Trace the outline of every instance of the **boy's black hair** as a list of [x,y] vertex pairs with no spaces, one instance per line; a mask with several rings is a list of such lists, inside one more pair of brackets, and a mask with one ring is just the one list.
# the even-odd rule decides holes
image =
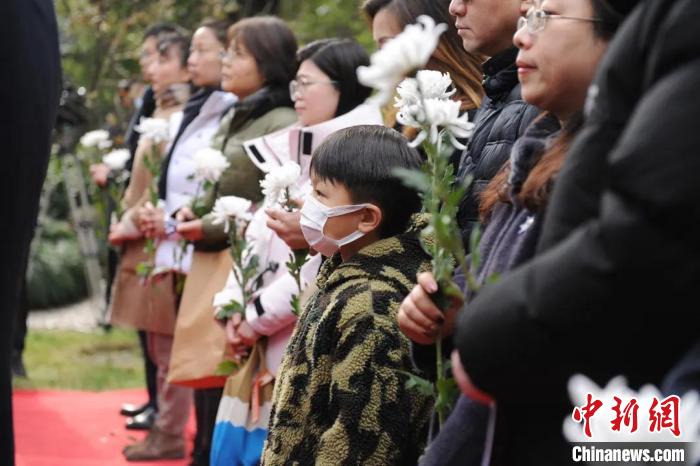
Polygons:
[[418,152],[409,146],[406,139],[395,130],[377,125],[360,125],[337,131],[328,137],[314,152],[311,163],[311,171],[320,180],[343,184],[349,192],[353,203],[373,203],[381,209],[383,216],[379,229],[379,234],[383,239],[406,231],[411,215],[420,210],[420,201],[418,193],[413,189],[405,186],[394,174],[395,168],[418,169],[421,165],[421,158]]
[[186,68],[189,55],[190,41],[189,36],[176,33],[167,34],[160,36],[157,47],[158,53],[162,56],[166,57],[170,50],[174,49],[179,56],[181,67]]
[[369,56],[364,48],[353,39],[335,39],[321,46],[308,58],[325,74],[333,81],[340,94],[335,116],[339,116],[345,114],[364,102],[371,93],[371,89],[361,84],[357,79],[356,70],[358,66],[369,65]]

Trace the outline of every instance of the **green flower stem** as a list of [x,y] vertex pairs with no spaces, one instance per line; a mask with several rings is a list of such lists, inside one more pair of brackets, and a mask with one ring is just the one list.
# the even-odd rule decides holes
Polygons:
[[[289,260],[286,264],[289,273],[294,277],[297,287],[298,293],[292,296],[291,303],[293,313],[298,316],[301,311],[301,307],[300,298],[302,290],[301,281],[301,270],[303,266],[308,260],[308,249],[300,249],[291,251]],[[284,191],[285,200],[282,206],[287,212],[292,212],[296,209],[292,199],[289,187],[286,187]]]
[[[436,352],[436,360],[437,380],[439,381],[445,379],[444,361],[442,353],[442,335],[438,335],[435,342]],[[440,428],[444,425],[447,415],[447,406],[438,406],[436,410],[438,415],[438,420]]]
[[[149,199],[154,208],[158,203],[158,184],[160,168],[158,161],[159,157],[157,145],[152,144],[150,153],[144,159],[144,164],[152,176],[151,182],[149,186]],[[144,252],[148,255],[148,260],[137,265],[137,273],[142,280],[147,281],[155,269],[155,262],[156,242],[151,238],[147,238],[145,243]]]

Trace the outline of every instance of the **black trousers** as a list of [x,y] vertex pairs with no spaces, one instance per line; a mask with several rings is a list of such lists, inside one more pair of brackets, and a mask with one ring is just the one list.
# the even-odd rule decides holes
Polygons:
[[194,390],[194,399],[196,423],[197,428],[194,445],[192,466],[208,466],[213,435],[219,403],[223,392],[223,388],[212,388],[210,389],[198,389]]
[[157,372],[157,368],[149,355],[145,331],[138,331],[138,335],[144,361],[144,369],[147,389],[148,397],[148,404],[158,412],[157,379],[156,381]]
[[0,230],[0,323],[0,465],[14,466],[14,448],[10,361],[16,315],[20,302],[20,294],[30,243],[36,223],[40,193],[45,176],[50,152],[51,134],[55,123],[61,88],[61,75],[57,28],[53,2],[49,0],[1,0],[0,5],[0,153],[0,197],[3,201],[3,212]]

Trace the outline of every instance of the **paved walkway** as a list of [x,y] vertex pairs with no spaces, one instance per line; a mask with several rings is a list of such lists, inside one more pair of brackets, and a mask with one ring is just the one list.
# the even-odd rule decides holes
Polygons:
[[63,307],[45,310],[30,311],[28,319],[28,325],[29,329],[55,329],[66,330],[89,331],[96,329],[98,325],[97,317],[98,313],[97,309],[99,305],[89,299],[84,301]]

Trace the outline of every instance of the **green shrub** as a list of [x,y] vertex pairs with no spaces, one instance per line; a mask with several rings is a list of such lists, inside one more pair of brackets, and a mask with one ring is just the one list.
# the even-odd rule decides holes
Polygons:
[[34,240],[38,242],[33,246],[28,273],[28,296],[31,309],[41,309],[55,307],[70,304],[87,297],[87,289],[82,258],[75,235],[69,223],[64,221],[48,220],[42,229],[42,236]]

